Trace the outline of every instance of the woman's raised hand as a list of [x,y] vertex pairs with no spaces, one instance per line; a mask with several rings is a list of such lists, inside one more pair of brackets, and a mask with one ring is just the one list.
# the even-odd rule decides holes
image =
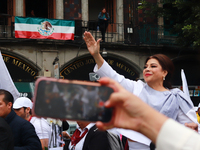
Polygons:
[[84,36],[83,40],[84,39],[87,46],[88,50],[95,60],[95,61],[98,66],[99,69],[102,65],[104,61],[103,57],[100,55],[100,43],[101,39],[98,39],[96,42],[95,40],[91,34],[91,33],[86,31],[84,32]]
[[100,43],[101,39],[100,39],[96,41],[95,40],[93,36],[92,36],[90,32],[85,31],[84,34],[84,38],[82,39],[84,39],[87,46],[88,50],[92,56],[97,55],[95,54],[99,54],[100,48]]

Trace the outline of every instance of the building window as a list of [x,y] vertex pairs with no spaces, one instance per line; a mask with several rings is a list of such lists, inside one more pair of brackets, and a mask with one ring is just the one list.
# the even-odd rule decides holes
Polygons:
[[26,17],[33,17],[50,18],[54,18],[55,20],[55,0],[27,0],[25,1],[26,13]]

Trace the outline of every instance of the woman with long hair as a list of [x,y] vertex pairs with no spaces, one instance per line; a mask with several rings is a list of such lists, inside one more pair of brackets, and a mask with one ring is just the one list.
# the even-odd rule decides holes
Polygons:
[[98,17],[98,23],[102,36],[102,42],[105,42],[105,36],[106,30],[108,26],[108,20],[110,19],[109,15],[106,11],[106,10],[105,6],[99,14]]
[[[119,74],[114,70],[109,65],[103,58],[99,53],[100,49],[100,40],[95,41],[95,40],[89,32],[84,32],[84,39],[87,45],[88,50],[93,57],[96,63],[94,70],[100,77],[106,76],[113,79],[122,85],[125,89],[141,98],[145,102],[158,111],[168,117],[173,119],[182,124],[195,122],[197,124],[197,120],[193,104],[189,96],[182,92],[180,89],[176,88],[173,89],[170,82],[174,69],[174,65],[170,58],[162,54],[158,54],[148,57],[145,62],[144,65],[143,75],[145,82],[141,81],[142,80],[134,81],[126,78],[122,75]],[[129,138],[128,142],[129,146],[129,150],[134,150],[138,149],[143,150],[149,150],[151,141],[143,135],[133,131],[122,129],[116,129],[119,133]]]

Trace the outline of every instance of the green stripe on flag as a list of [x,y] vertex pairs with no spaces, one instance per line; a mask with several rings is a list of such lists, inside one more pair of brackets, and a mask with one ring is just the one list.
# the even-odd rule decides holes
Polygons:
[[31,24],[40,24],[45,21],[47,21],[51,23],[52,25],[61,26],[69,26],[73,27],[75,26],[75,22],[70,20],[65,20],[51,19],[43,18],[23,17],[15,17],[15,23]]

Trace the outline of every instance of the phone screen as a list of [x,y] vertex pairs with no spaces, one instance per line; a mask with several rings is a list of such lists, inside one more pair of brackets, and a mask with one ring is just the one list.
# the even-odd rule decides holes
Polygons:
[[43,80],[38,83],[37,88],[36,94],[34,111],[37,116],[46,117],[50,117],[54,118],[74,120],[91,121],[95,121],[100,120],[98,121],[106,122],[110,121],[112,114],[112,108],[105,108],[104,103],[108,100],[110,96],[114,89],[104,86],[95,86],[78,84],[57,82]]

